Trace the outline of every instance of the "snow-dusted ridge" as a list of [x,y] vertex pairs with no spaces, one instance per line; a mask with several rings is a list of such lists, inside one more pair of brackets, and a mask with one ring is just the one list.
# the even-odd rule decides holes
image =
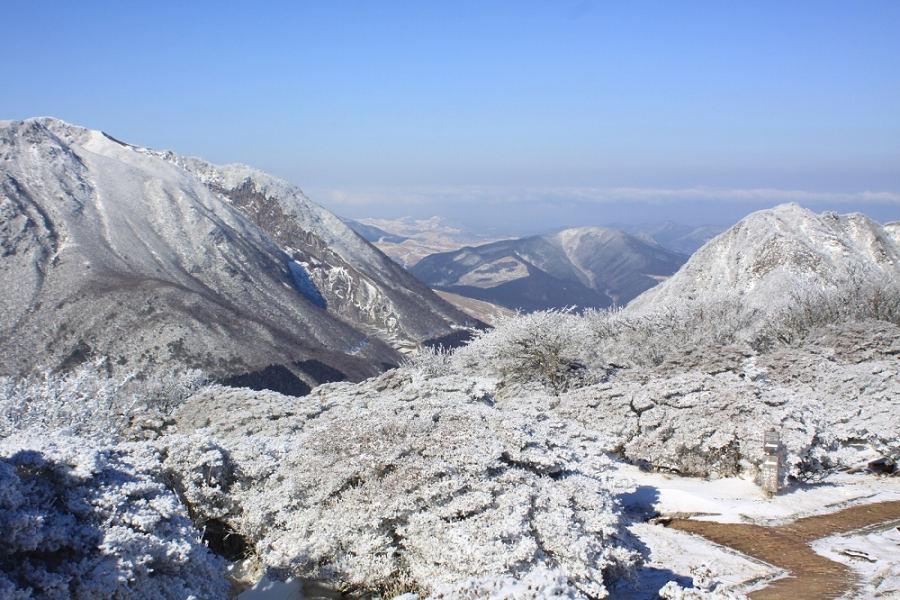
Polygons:
[[[10,122],[0,130],[0,269],[4,281],[17,283],[0,291],[0,345],[6,357],[2,369],[8,374],[46,367],[65,367],[94,356],[110,356],[111,369],[133,371],[197,367],[215,378],[256,371],[281,364],[278,376],[315,383],[325,377],[364,377],[400,360],[399,348],[410,348],[430,338],[444,336],[472,320],[441,300],[291,184],[244,166],[216,167],[205,162],[128,145],[104,133],[74,126],[50,117]],[[321,298],[305,293],[291,269],[292,261],[302,266]]]
[[753,213],[709,242],[694,254],[676,274],[658,286],[645,292],[629,304],[629,310],[659,309],[663,307],[733,295],[740,297],[755,306],[766,307],[775,300],[782,301],[791,300],[782,293],[801,279],[823,287],[831,286],[861,274],[872,274],[900,280],[900,244],[897,223],[882,225],[859,213],[841,215],[831,212],[817,214],[797,204],[791,203]]
[[438,289],[516,309],[531,310],[577,306],[581,308],[596,308],[625,303],[676,271],[687,257],[663,248],[653,241],[648,242],[618,230],[599,227],[582,227],[567,229],[551,234],[494,242],[426,256],[410,270],[427,283]]

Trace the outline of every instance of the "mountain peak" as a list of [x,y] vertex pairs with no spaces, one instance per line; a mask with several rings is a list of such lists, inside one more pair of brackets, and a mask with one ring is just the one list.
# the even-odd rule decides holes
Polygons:
[[659,286],[644,293],[629,305],[630,309],[639,310],[735,294],[755,305],[767,306],[772,298],[785,296],[777,293],[778,287],[791,286],[804,279],[815,279],[825,284],[834,283],[858,273],[873,273],[900,278],[900,247],[892,230],[858,213],[840,215],[832,212],[818,214],[796,203],[789,203],[752,213],[698,250],[678,273]]

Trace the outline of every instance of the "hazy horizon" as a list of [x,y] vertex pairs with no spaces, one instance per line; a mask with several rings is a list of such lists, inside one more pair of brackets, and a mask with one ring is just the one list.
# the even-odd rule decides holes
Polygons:
[[199,156],[216,163],[244,162],[297,183],[315,200],[345,217],[441,217],[473,229],[523,233],[574,225],[655,222],[726,225],[754,210],[794,200],[815,210],[861,211],[880,221],[900,220],[900,5],[894,2],[721,4],[713,2],[614,4],[583,1],[555,3],[273,3],[263,6],[206,3],[137,5],[16,3],[6,8],[8,26],[0,43],[8,60],[0,109],[2,120],[48,115],[107,132],[127,142]]

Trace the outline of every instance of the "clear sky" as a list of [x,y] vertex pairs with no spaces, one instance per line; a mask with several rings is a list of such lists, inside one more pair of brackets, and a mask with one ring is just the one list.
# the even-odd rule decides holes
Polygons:
[[300,184],[315,199],[349,216],[445,215],[457,220],[534,227],[669,215],[702,222],[707,206],[713,216],[795,198],[819,207],[858,208],[882,219],[900,219],[900,1],[656,2],[547,1],[291,2],[54,2],[2,1],[0,119],[50,115],[107,132],[126,141],[225,162],[247,162]]

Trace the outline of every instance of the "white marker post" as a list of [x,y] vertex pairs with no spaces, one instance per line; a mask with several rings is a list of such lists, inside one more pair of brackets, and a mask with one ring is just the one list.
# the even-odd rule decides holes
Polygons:
[[778,434],[773,428],[764,433],[764,458],[761,470],[761,484],[764,491],[770,496],[777,494],[780,486],[781,458],[781,446]]

